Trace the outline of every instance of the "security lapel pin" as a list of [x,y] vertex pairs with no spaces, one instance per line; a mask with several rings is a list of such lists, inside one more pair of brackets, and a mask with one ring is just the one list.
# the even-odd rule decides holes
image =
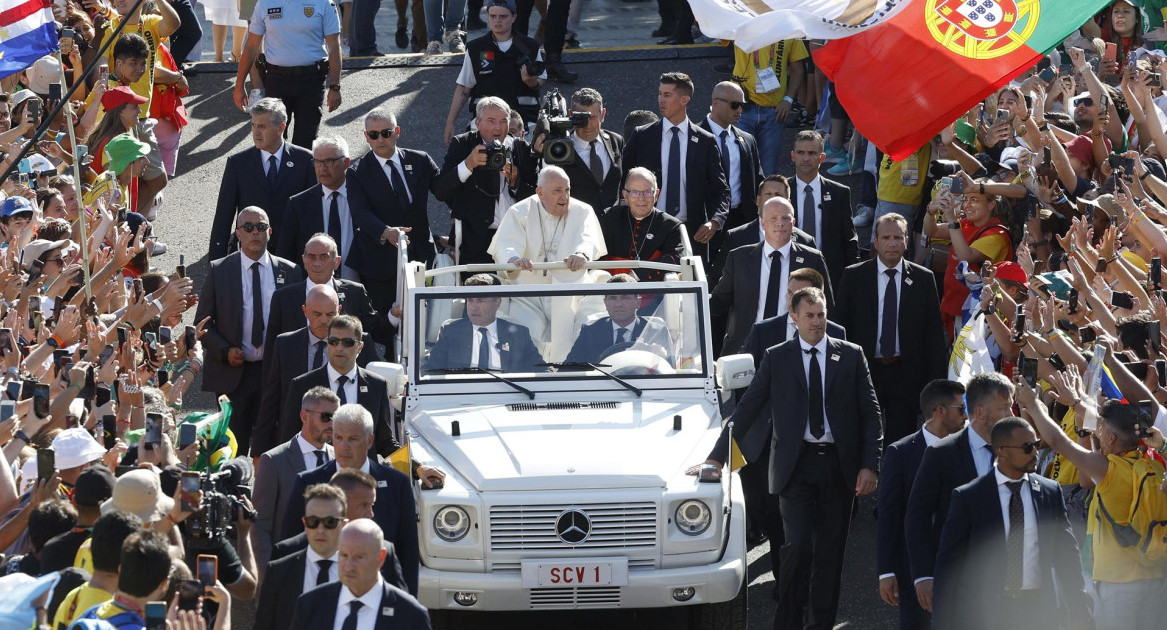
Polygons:
[[802,257],[796,257],[795,260],[795,262],[800,264],[804,262],[804,258]]
[[832,354],[830,358],[832,361],[836,361],[836,362],[840,360],[841,355],[836,353],[837,354]]

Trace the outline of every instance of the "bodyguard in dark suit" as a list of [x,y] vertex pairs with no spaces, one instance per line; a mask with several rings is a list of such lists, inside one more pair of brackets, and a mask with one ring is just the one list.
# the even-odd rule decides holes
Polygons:
[[426,152],[397,146],[403,129],[398,126],[395,114],[386,108],[378,107],[367,113],[364,119],[364,134],[370,150],[349,169],[347,180],[351,193],[357,237],[350,265],[358,271],[378,312],[387,313],[396,300],[397,257],[396,228],[406,228],[408,241],[407,252],[410,260],[432,264],[435,252],[429,226],[428,203],[430,193],[434,190],[439,168]]
[[931,271],[903,258],[911,229],[901,215],[892,213],[883,216],[875,223],[873,245],[877,257],[848,267],[844,272],[836,296],[838,321],[851,333],[851,339],[862,346],[871,368],[872,376],[886,424],[884,431],[885,444],[890,444],[915,431],[919,393],[928,382],[945,376],[947,354],[935,280]]
[[1078,546],[1071,529],[1059,484],[1036,474],[1038,437],[1027,421],[1012,416],[1001,421],[992,430],[992,445],[997,458],[993,471],[955,489],[943,528],[936,564],[936,626],[956,630],[978,630],[984,628],[1029,628],[1050,630],[1093,627],[1088,596],[1084,589]]
[[702,256],[708,271],[716,254],[711,241],[716,232],[724,228],[728,220],[730,193],[713,136],[687,118],[686,109],[694,91],[693,81],[685,73],[671,72],[662,75],[658,92],[658,104],[661,109],[661,119],[640,128],[627,140],[622,165],[625,180],[630,169],[640,166],[649,169],[661,184],[661,194],[657,203],[658,209],[680,219],[686,226],[694,247],[694,253]]
[[755,218],[758,207],[755,203],[755,193],[764,177],[761,167],[756,140],[752,135],[733,126],[741,119],[743,105],[746,101],[742,88],[736,82],[724,81],[714,86],[710,113],[698,124],[714,136],[731,195],[730,208],[725,231],[739,226]]
[[932,611],[933,584],[936,556],[942,527],[948,512],[952,490],[990,471],[993,454],[989,441],[992,428],[998,421],[1012,414],[1013,383],[996,371],[974,375],[967,384],[965,398],[971,422],[963,429],[926,448],[908,499],[904,528],[912,577],[919,603],[924,610]]
[[[662,354],[672,365],[675,361],[672,336],[664,323],[657,318],[646,318],[638,315],[637,311],[640,305],[640,295],[633,293],[621,293],[604,296],[604,305],[609,315],[583,325],[565,361],[569,363],[576,362],[599,363],[603,354],[631,348],[635,346],[646,347]],[[607,281],[612,284],[634,283],[635,279],[628,274],[616,274]]]
[[621,166],[624,143],[624,138],[618,134],[601,129],[606,113],[600,93],[592,88],[582,88],[571,95],[570,105],[572,113],[591,113],[587,126],[574,128],[569,135],[575,150],[575,156],[570,162],[560,165],[568,175],[571,187],[571,197],[587,203],[597,212],[618,202],[620,198],[619,192],[622,176]]
[[226,256],[231,239],[231,230],[238,212],[249,206],[261,207],[268,213],[269,221],[277,236],[281,227],[286,204],[290,197],[314,185],[316,181],[312,164],[312,154],[306,149],[284,142],[283,137],[287,116],[283,103],[277,99],[268,98],[256,103],[251,112],[251,134],[255,146],[239,152],[228,157],[219,191],[211,232],[208,260],[212,261]]
[[720,279],[710,293],[710,310],[712,330],[715,346],[721,341],[720,347],[715,347],[715,353],[719,356],[738,352],[751,326],[757,321],[786,313],[786,278],[794,269],[811,268],[823,275],[826,286],[824,293],[828,302],[828,310],[833,305],[831,287],[825,262],[817,250],[805,248],[790,241],[793,224],[793,210],[788,201],[778,196],[767,201],[763,209],[762,224],[766,232],[766,240],[755,245],[737,249],[729,254]]
[[[755,214],[745,222],[727,230],[724,235],[724,240],[713,265],[713,274],[710,281],[713,287],[720,277],[729,253],[735,249],[749,245],[754,245],[764,240],[764,234],[761,227],[760,214]],[[759,211],[764,205],[772,197],[782,197],[789,200],[789,185],[786,177],[778,174],[771,174],[760,180],[752,205]],[[814,239],[795,225],[792,231],[791,242],[811,248],[818,249]]]
[[929,614],[920,608],[912,582],[904,530],[904,523],[908,498],[926,447],[934,444],[963,427],[966,417],[964,409],[964,386],[957,381],[935,380],[925,386],[919,397],[921,410],[926,418],[923,428],[885,448],[880,477],[876,540],[877,568],[881,598],[890,605],[899,607],[900,630],[926,630],[932,626]]
[[[625,202],[611,207],[597,214],[608,252],[601,260],[645,260],[677,265],[684,254],[680,221],[654,207],[659,191],[653,173],[641,167],[636,167],[630,170],[622,193]],[[663,279],[664,271],[640,269],[635,271],[638,279],[644,281],[658,281]]]
[[[505,372],[518,372],[541,371],[545,369],[534,365],[544,361],[532,341],[529,329],[525,326],[497,318],[496,314],[501,304],[501,298],[488,296],[478,297],[466,297],[466,317],[445,322],[440,329],[437,340],[424,365],[425,370],[434,370],[479,367],[490,369],[500,369]],[[466,280],[465,286],[489,286],[495,283],[490,275],[478,274]]]
[[[459,262],[463,264],[494,262],[487,249],[502,218],[511,205],[534,194],[536,181],[535,162],[529,143],[525,140],[508,136],[510,108],[501,98],[485,96],[476,102],[476,131],[456,135],[451,141],[433,189],[436,197],[450,206],[452,219],[461,220],[462,236]],[[486,146],[497,142],[510,149],[510,157],[502,171],[490,168],[487,163]]]
[[202,389],[220,395],[228,395],[233,405],[231,428],[238,442],[240,455],[247,455],[253,426],[259,414],[265,329],[271,297],[277,288],[299,281],[300,272],[291,262],[269,254],[266,249],[271,233],[266,213],[261,208],[247,207],[238,215],[236,234],[241,250],[212,263],[199,297],[195,321],[211,317],[202,341],[206,350]]
[[342,567],[340,581],[322,586],[305,593],[297,600],[291,626],[292,630],[317,630],[335,627],[340,622],[342,629],[371,627],[375,630],[429,630],[430,626],[428,612],[413,596],[385,582],[378,572],[386,554],[381,546],[382,533],[377,524],[365,518],[346,524],[340,535],[340,554]]
[[[880,451],[881,427],[880,412],[862,351],[857,345],[825,336],[826,321],[825,298],[820,290],[808,286],[791,297],[791,308],[799,329],[799,337],[768,349],[753,381],[729,419],[734,422],[733,438],[743,440],[755,423],[769,415],[773,418],[769,477],[771,493],[778,494],[785,541],[781,549],[778,576],[779,601],[773,627],[787,629],[833,629],[837,611],[841,572],[852,505],[856,496],[876,491]],[[727,457],[725,440],[719,440],[707,462],[719,468]]]
[[827,262],[832,283],[838,284],[843,270],[848,266],[859,261],[858,244],[851,213],[850,189],[846,186],[819,176],[819,168],[825,158],[823,137],[815,130],[804,130],[797,134],[791,155],[796,171],[795,177],[790,179],[790,198],[795,208],[798,226],[815,239]]

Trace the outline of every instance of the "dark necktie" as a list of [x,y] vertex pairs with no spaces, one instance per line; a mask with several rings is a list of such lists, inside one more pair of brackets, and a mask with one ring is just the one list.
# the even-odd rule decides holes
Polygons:
[[[313,453],[315,454],[316,462],[316,467],[320,467],[327,463],[327,458],[324,450],[314,450]],[[332,562],[330,561],[319,561],[322,562]],[[324,571],[326,574],[326,567]]]
[[896,356],[896,341],[898,322],[898,298],[895,278],[897,269],[889,269],[884,272],[889,279],[885,292],[882,313],[882,324],[879,343],[881,356],[885,359],[890,359]]
[[337,378],[337,388],[336,392],[339,398],[340,406],[348,403],[345,391],[345,386],[350,379],[345,375],[342,375]]
[[782,258],[780,252],[776,250],[770,254],[771,259],[769,276],[767,285],[766,302],[763,314],[764,318],[774,317],[777,313],[779,301],[784,298],[780,295],[780,291],[782,276]]
[[312,365],[312,370],[318,369],[323,365],[324,355],[324,348],[326,344],[325,340],[320,340],[315,343],[316,350],[313,358]]
[[478,329],[480,336],[478,351],[478,362],[477,367],[483,369],[489,369],[490,365],[490,355],[488,330],[485,326]]
[[391,184],[398,202],[399,208],[404,212],[409,206],[409,196],[406,184],[396,164],[391,160],[386,162],[389,168],[391,176]]
[[809,394],[809,426],[811,435],[821,439],[825,432],[822,380],[820,368],[817,358],[818,348],[812,348],[808,351],[810,356],[808,384]]
[[259,262],[254,262],[251,267],[252,283],[252,319],[251,344],[254,348],[259,348],[263,346],[264,340],[263,302],[260,271],[261,266]]
[[1005,482],[1011,493],[1008,506],[1009,526],[1007,541],[1007,565],[1006,590],[1018,590],[1022,589],[1024,559],[1024,511],[1020,492],[1023,480]]
[[342,625],[341,630],[357,630],[358,624],[358,614],[360,609],[363,605],[361,601],[357,600],[349,601],[350,610]]
[[680,198],[681,194],[680,177],[681,164],[679,130],[678,126],[670,129],[671,136],[667,171],[665,175],[666,187],[666,212],[674,217],[678,215],[680,210]]
[[589,163],[589,167],[594,178],[598,184],[602,184],[604,180],[604,173],[602,163],[598,154],[596,140],[592,140],[589,144],[590,150]]
[[[325,559],[315,562],[319,566],[316,581],[316,586],[321,586],[329,583],[329,570],[333,562],[334,561]],[[317,451],[318,455],[322,453],[321,451]]]
[[619,344],[622,343],[627,343],[629,340],[628,336],[630,331],[626,328],[618,328],[616,331],[616,338],[615,343]]
[[726,181],[730,181],[730,157],[729,157],[727,141],[728,131],[723,129],[720,133],[720,146],[721,162]]
[[[332,191],[330,200],[328,220],[327,233],[335,242],[337,246],[337,251],[343,254],[342,245],[342,235],[341,222],[339,210],[339,191]],[[339,273],[339,266],[336,271]]]
[[267,182],[270,188],[274,189],[278,172],[277,160],[275,154],[268,157],[268,166],[266,176]]
[[805,194],[803,204],[803,219],[802,223],[799,227],[818,242],[818,237],[816,228],[817,220],[817,210],[812,186],[808,184],[804,190]]

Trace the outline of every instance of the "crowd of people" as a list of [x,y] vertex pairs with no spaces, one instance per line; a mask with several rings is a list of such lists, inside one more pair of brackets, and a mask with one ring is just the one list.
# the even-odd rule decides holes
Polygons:
[[[45,628],[230,627],[232,601],[258,598],[257,628],[380,628],[389,609],[397,627],[428,628],[428,613],[415,599],[421,562],[413,485],[440,486],[447,472],[416,461],[389,463],[406,440],[387,380],[367,365],[396,358],[399,248],[413,261],[508,264],[507,272],[469,276],[464,285],[660,281],[662,272],[590,273],[592,260],[678,262],[690,251],[705,263],[714,358],[749,353],[758,367],[752,385],[723,405],[741,452],[751,546],[770,541],[777,628],[831,628],[836,620],[847,535],[858,495],[878,495],[877,574],[869,577],[905,627],[1152,628],[1165,590],[1167,371],[1162,255],[1167,251],[1167,126],[1162,16],[1153,0],[1117,0],[1046,57],[965,114],[910,157],[895,162],[864,141],[812,60],[816,43],[784,39],[751,54],[735,47],[730,79],[709,87],[708,103],[693,103],[699,87],[681,70],[659,75],[656,109],[628,112],[620,134],[607,129],[604,95],[586,86],[560,98],[545,83],[576,81],[560,57],[582,2],[548,0],[543,33],[526,36],[534,1],[398,2],[397,47],[465,55],[451,98],[441,159],[401,145],[400,113],[381,105],[361,112],[366,151],[359,157],[343,138],[318,133],[322,115],[340,107],[343,52],[379,55],[372,19],[380,3],[311,1],[291,12],[272,0],[213,7],[217,59],[232,26],[238,67],[233,100],[250,117],[250,145],[228,157],[209,230],[207,279],[196,289],[183,263],[158,264],[167,248],[152,228],[174,181],[188,84],[183,71],[199,34],[189,1],[55,2],[61,50],[0,81],[0,183],[0,361],[5,389],[0,406],[0,584]],[[667,352],[674,339],[617,292],[604,298],[608,318],[583,327],[549,317],[529,328],[496,318],[497,300],[467,299],[467,320],[447,321],[424,360],[441,367],[527,372],[557,342],[570,360],[597,359],[607,346],[644,341]],[[662,0],[660,35],[673,45],[693,41],[688,5]],[[195,382],[221,403],[215,415],[182,409]],[[431,194],[452,224],[449,234],[431,231]],[[731,456],[724,439],[705,462],[715,476]],[[540,262],[563,262],[564,268],[537,274]]]

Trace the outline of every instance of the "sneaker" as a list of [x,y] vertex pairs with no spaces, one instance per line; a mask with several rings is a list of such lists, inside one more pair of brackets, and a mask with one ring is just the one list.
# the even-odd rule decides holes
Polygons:
[[450,53],[460,54],[465,53],[465,45],[462,39],[466,32],[459,30],[446,30],[443,38],[446,45],[446,51]]
[[250,91],[246,105],[244,109],[246,112],[250,112],[252,106],[264,97],[264,91],[258,88],[252,88]]
[[826,171],[831,175],[837,176],[848,175],[856,171],[852,170],[856,165],[848,154],[842,161],[841,161]]
[[439,55],[444,53],[443,47],[441,42],[435,40],[429,42],[425,50],[425,55]]
[[859,205],[856,213],[853,217],[853,225],[856,227],[864,227],[870,225],[874,216],[875,209],[869,206],[863,205]]
[[828,146],[825,152],[826,156],[824,162],[831,164],[836,164],[847,159],[848,155],[846,148],[842,147],[836,150]]
[[154,222],[157,218],[159,208],[164,204],[164,196],[163,191],[159,191],[156,195],[153,202],[148,210],[145,214],[147,221]]
[[154,243],[153,249],[151,255],[154,256],[159,256],[165,254],[168,250],[167,245],[159,240]]

